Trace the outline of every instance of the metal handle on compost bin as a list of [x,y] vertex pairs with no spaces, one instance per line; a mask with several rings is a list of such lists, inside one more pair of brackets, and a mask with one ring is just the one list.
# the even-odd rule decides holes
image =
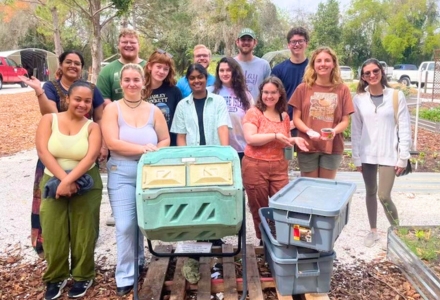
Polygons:
[[299,267],[301,263],[299,260],[298,263],[296,265],[296,276],[297,278],[302,277],[318,277],[320,274],[319,261],[313,262],[313,266],[316,266],[316,268],[312,270],[299,270]]
[[[308,220],[304,220],[307,218],[301,219],[289,217],[289,214],[291,214],[294,212],[287,211],[286,214],[286,218],[288,222],[288,223],[303,226],[311,228],[312,213],[308,215]],[[300,214],[305,216],[308,214]],[[299,214],[301,213],[296,213]]]

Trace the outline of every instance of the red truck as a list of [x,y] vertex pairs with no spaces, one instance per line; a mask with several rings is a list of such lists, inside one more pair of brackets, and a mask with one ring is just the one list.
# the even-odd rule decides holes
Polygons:
[[28,76],[27,70],[23,68],[14,61],[12,59],[5,57],[0,57],[0,89],[2,89],[3,84],[20,84],[23,88],[28,86],[25,83],[20,80],[18,76]]

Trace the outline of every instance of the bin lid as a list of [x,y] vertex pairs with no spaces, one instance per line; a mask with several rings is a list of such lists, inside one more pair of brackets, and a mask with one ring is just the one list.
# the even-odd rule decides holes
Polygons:
[[353,183],[325,179],[307,178],[298,178],[287,185],[269,199],[269,206],[274,208],[279,209],[302,213],[312,214],[324,216],[335,216],[339,215],[340,211],[350,200],[356,189],[356,185]]

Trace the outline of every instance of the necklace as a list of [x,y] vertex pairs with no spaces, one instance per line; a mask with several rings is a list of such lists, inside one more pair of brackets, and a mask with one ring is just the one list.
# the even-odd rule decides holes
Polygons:
[[[134,101],[126,100],[128,99],[123,98],[124,103],[130,108],[134,109],[141,105],[142,101],[142,99]],[[136,105],[132,106],[128,103],[134,104]]]

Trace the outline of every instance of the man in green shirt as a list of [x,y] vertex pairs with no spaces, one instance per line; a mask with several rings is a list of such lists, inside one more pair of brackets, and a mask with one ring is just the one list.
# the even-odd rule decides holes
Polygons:
[[122,90],[120,86],[120,71],[125,64],[130,63],[136,63],[144,67],[146,63],[146,61],[139,58],[139,41],[137,32],[131,29],[125,28],[120,31],[119,37],[118,48],[120,54],[120,58],[105,66],[100,73],[96,84],[103,96],[105,101],[104,105],[106,105],[113,101],[123,99]]
[[[120,31],[119,37],[118,48],[120,54],[120,58],[105,66],[101,71],[98,78],[96,86],[98,87],[101,92],[104,99],[104,107],[113,101],[118,100],[123,98],[122,90],[120,86],[120,72],[123,66],[124,65],[130,63],[136,63],[144,67],[146,63],[146,61],[139,58],[139,41],[137,32],[131,29],[125,28]],[[106,221],[107,226],[114,226],[115,224],[113,213]]]

